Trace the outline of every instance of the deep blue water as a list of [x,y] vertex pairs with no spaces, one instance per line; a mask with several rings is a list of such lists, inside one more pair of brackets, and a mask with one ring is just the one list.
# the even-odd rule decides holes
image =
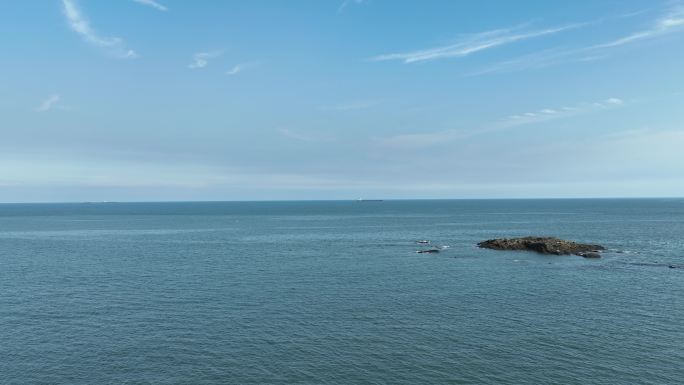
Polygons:
[[[0,384],[465,384],[675,384],[684,382],[684,199],[653,199],[649,200],[502,200],[342,202],[21,204],[0,205]],[[476,249],[475,243],[490,237],[548,235],[606,245],[609,249],[600,260]],[[418,238],[451,247],[439,254],[416,254]]]

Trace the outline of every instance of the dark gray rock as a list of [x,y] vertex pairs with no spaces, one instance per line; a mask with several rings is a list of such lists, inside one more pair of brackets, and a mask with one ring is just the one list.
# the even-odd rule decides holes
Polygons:
[[479,248],[483,248],[499,250],[517,250],[534,251],[542,254],[565,255],[575,254],[583,256],[587,258],[595,258],[600,257],[599,251],[604,249],[602,245],[584,244],[560,239],[553,237],[522,237],[524,238],[498,239],[494,239],[488,240],[478,243]]

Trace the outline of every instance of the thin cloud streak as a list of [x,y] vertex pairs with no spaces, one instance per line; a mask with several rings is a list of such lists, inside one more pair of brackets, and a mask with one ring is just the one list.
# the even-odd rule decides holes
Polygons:
[[557,108],[545,108],[532,112],[524,112],[511,116],[478,129],[468,131],[460,130],[447,130],[435,132],[397,135],[378,139],[377,143],[384,147],[419,149],[447,143],[452,141],[465,139],[471,137],[492,132],[504,130],[520,126],[561,119],[568,118],[623,106],[625,102],[621,99],[612,97],[601,101],[590,103],[581,103],[577,105]]
[[294,131],[290,129],[286,128],[279,128],[278,131],[281,134],[289,138],[304,142],[330,142],[336,140],[336,138],[327,136],[322,136],[303,133]]
[[71,29],[80,35],[88,43],[104,50],[110,55],[117,58],[127,59],[136,58],[137,54],[133,50],[126,48],[125,42],[121,39],[116,37],[100,37],[91,26],[88,20],[82,14],[73,0],[62,0],[64,14]]
[[244,66],[240,64],[238,64],[231,68],[230,70],[226,71],[226,75],[235,75],[242,71],[244,68]]
[[614,97],[600,101],[591,103],[583,103],[573,106],[566,106],[558,108],[545,108],[532,112],[525,112],[520,114],[512,115],[488,129],[484,129],[476,132],[481,133],[506,128],[566,118],[621,106],[624,104],[624,100]]
[[151,7],[164,12],[168,11],[167,7],[153,0],[133,0],[134,2],[147,6]]
[[370,108],[375,106],[381,103],[381,101],[375,100],[359,100],[361,101],[356,101],[348,103],[322,107],[319,109],[326,111],[344,111],[361,110]]
[[349,5],[354,4],[361,4],[365,1],[363,0],[344,0],[340,5],[337,10],[337,12],[338,14],[343,12]]
[[404,53],[397,53],[380,55],[370,59],[374,61],[379,61],[398,60],[408,64],[417,62],[456,57],[463,57],[481,51],[516,42],[543,36],[550,35],[581,27],[586,24],[572,24],[559,27],[525,32],[515,32],[517,29],[505,29],[489,31],[470,35],[453,44],[441,47]]
[[193,55],[193,62],[188,65],[188,68],[193,69],[198,69],[205,68],[209,64],[209,60],[213,58],[217,57],[221,55],[221,51],[210,51],[208,52],[198,52]]
[[590,56],[592,57],[584,56],[577,58],[577,57],[587,52],[587,48],[580,48],[576,49],[550,49],[522,56],[490,65],[480,70],[471,73],[465,76],[476,76],[494,73],[503,73],[530,70],[546,68],[559,63],[576,61],[585,62],[599,60],[606,57]]
[[481,70],[471,73],[470,76],[474,76],[495,73],[501,73],[540,69],[564,63],[587,63],[609,58],[614,49],[637,42],[665,36],[674,33],[684,31],[684,7],[673,8],[663,16],[653,22],[651,28],[630,34],[626,36],[607,42],[584,47],[561,49],[551,49],[530,54],[491,65]]
[[404,149],[419,149],[433,146],[464,138],[466,134],[460,130],[445,130],[443,131],[425,133],[403,134],[380,138],[376,139],[376,142],[382,147],[386,147]]
[[598,49],[616,47],[642,40],[650,39],[672,33],[680,31],[684,29],[684,6],[678,6],[659,19],[648,29],[634,33],[618,39],[591,47]]
[[253,61],[251,62],[247,62],[238,64],[234,66],[230,69],[225,72],[226,75],[232,76],[244,71],[248,69],[256,66],[260,64],[261,63],[257,61]]
[[40,106],[38,106],[35,110],[38,112],[45,112],[51,110],[54,106],[55,108],[56,104],[60,102],[61,98],[58,94],[54,94],[42,102]]

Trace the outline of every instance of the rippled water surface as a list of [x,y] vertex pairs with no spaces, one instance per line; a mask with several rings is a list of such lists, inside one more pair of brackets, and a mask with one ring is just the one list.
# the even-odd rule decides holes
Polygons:
[[[554,384],[677,384],[684,378],[684,199],[654,200],[540,200],[206,203],[129,203],[0,205],[0,384],[425,384],[429,383]],[[600,260],[476,249],[475,244],[485,238],[546,234],[605,245],[609,249]],[[451,247],[438,254],[416,254],[418,238]]]

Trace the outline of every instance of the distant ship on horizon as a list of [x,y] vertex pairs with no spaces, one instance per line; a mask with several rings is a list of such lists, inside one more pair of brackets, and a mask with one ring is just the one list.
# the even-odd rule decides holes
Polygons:
[[384,200],[380,199],[369,199],[359,198],[355,201],[360,202],[381,202]]

